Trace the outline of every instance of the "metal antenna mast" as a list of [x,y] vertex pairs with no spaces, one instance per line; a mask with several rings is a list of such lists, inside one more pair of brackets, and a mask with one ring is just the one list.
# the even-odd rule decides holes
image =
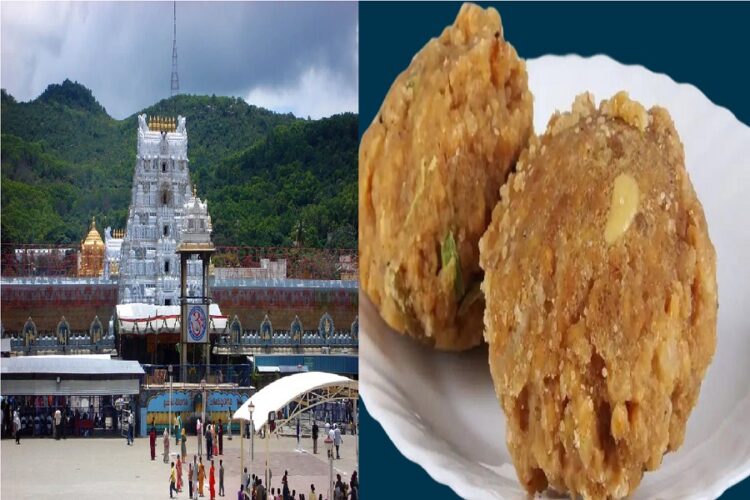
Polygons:
[[177,59],[176,36],[176,0],[173,4],[174,12],[174,34],[173,43],[172,62],[171,85],[171,97],[179,93],[179,79],[177,69]]

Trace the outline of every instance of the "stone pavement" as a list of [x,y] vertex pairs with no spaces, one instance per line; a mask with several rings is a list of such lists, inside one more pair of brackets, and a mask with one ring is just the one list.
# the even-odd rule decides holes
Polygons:
[[[102,498],[135,499],[169,498],[169,465],[163,463],[161,438],[157,439],[157,459],[151,462],[148,438],[137,438],[133,446],[127,446],[124,438],[81,438],[56,441],[44,438],[21,439],[21,445],[16,445],[13,439],[3,439],[0,448],[0,498],[17,500],[30,499],[65,499],[98,500]],[[308,496],[311,483],[315,484],[317,493],[327,496],[328,466],[322,440],[319,440],[319,454],[313,456],[311,438],[302,439],[303,452],[296,451],[296,439],[291,437],[274,438],[269,439],[269,465],[272,471],[271,488],[279,488],[285,468],[289,473],[289,487]],[[218,472],[219,458],[224,460],[226,498],[235,499],[240,483],[240,439],[235,435],[232,441],[224,438],[224,455],[215,458],[218,498]],[[334,475],[339,472],[348,483],[352,471],[358,469],[355,443],[358,436],[344,435],[341,450],[341,460],[334,460]],[[256,435],[254,461],[250,464],[250,439],[245,439],[245,465],[250,473],[263,475],[265,443]],[[191,458],[197,449],[196,436],[188,436],[188,453]],[[188,498],[186,482],[178,498]],[[177,449],[172,438],[169,450],[174,453]],[[209,500],[207,480],[203,498]],[[187,466],[183,466],[183,480],[187,479]],[[207,474],[210,469],[203,456]]]

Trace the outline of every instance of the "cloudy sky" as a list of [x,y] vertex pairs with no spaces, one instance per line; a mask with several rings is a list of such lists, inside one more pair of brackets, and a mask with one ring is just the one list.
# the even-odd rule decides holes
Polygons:
[[[315,3],[177,2],[177,42],[180,91],[184,93],[243,97],[250,103],[282,112],[291,112],[298,116],[318,118],[345,111],[358,111],[358,13],[356,3]],[[50,83],[60,83],[66,78],[85,84],[113,117],[121,119],[170,95],[170,85],[173,25],[173,2],[144,2],[90,3],[76,2],[26,3],[2,2],[0,6],[1,52],[0,85],[18,100],[25,101],[36,98]]]

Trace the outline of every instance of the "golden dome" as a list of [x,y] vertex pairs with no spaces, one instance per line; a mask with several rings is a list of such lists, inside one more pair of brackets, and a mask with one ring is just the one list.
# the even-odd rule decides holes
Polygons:
[[104,243],[97,229],[96,230],[95,218],[92,217],[92,222],[88,233],[85,239],[81,244],[85,247],[104,247]]
[[105,245],[99,233],[96,228],[95,219],[92,217],[90,229],[85,239],[82,243],[78,261],[78,276],[95,277],[102,275],[104,261]]

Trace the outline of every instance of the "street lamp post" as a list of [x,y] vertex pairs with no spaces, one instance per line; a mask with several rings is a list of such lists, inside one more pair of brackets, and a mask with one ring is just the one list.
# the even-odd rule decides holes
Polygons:
[[[252,444],[253,443],[254,429],[253,413],[255,409],[254,403],[250,402],[248,406],[249,413],[250,417],[250,422],[251,444],[251,454],[250,469],[249,473],[252,478],[253,461],[254,457],[253,454],[254,452]],[[268,488],[268,484],[265,484],[266,488]]]
[[[244,474],[244,434],[244,422],[240,420],[240,442],[241,446],[240,455],[240,476],[242,479],[244,484],[245,477]],[[231,427],[231,419],[230,421],[230,429]]]
[[207,403],[206,396],[206,382],[205,378],[201,380],[200,385],[202,393],[202,411],[201,418],[202,428],[205,428],[205,416]]
[[328,456],[329,464],[329,487],[328,498],[333,500],[333,440],[328,435],[324,441]]
[[265,433],[265,484],[267,488],[270,486],[270,480],[268,460],[269,450],[269,445],[271,430],[271,423],[275,422],[275,417],[276,415],[274,411],[270,411],[268,414]]
[[251,411],[250,416],[250,460],[255,460],[255,424],[253,421],[253,415]]
[[250,439],[251,437],[251,460],[254,460],[254,433],[255,435],[254,424],[252,418],[252,413],[254,410],[254,406],[251,402],[250,407],[251,425],[250,429],[251,433]]
[[171,439],[172,414],[172,398],[173,376],[173,366],[168,364],[169,380],[169,416],[167,428],[168,428],[168,438]]

